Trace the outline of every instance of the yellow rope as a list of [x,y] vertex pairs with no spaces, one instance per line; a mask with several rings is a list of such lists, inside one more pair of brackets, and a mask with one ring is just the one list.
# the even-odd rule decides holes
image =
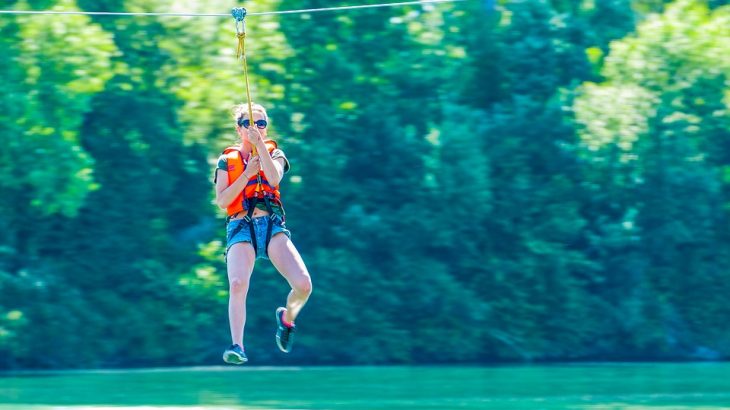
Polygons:
[[[237,59],[242,59],[243,63],[245,83],[249,117],[249,127],[255,126],[254,121],[250,91],[250,87],[248,75],[246,55],[245,52],[245,42],[246,32],[245,34],[245,27],[242,32],[237,32],[238,43],[236,53]],[[258,172],[257,179],[256,192],[257,196],[263,190],[261,176]],[[255,143],[252,144],[252,155],[257,156],[257,151]],[[258,164],[261,170],[262,164]]]
[[[249,122],[253,127],[254,121],[252,106],[252,102],[250,93],[250,89],[247,66],[247,63],[245,51],[245,39],[246,35],[245,31],[237,33],[238,40],[238,44],[236,53],[237,59],[242,59],[243,63],[245,82],[246,92],[248,104],[249,118]],[[258,154],[257,153],[255,144],[252,144],[252,152],[254,156]]]

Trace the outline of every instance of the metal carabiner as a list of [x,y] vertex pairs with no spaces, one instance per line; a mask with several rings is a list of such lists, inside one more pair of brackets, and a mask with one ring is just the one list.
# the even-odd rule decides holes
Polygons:
[[[245,18],[247,14],[247,10],[242,7],[232,8],[231,13],[235,20],[236,31],[238,35],[245,32]],[[240,28],[238,27],[240,22]]]

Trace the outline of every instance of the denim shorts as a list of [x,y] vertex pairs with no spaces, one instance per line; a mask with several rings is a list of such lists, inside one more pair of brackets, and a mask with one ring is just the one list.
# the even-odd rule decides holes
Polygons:
[[[250,220],[253,225],[256,237],[256,258],[268,259],[266,247],[266,238],[268,225],[272,224],[271,238],[282,231],[287,237],[291,237],[291,232],[287,229],[283,220],[280,215],[275,215],[273,219],[268,216],[257,217]],[[251,234],[249,223],[242,219],[230,220],[227,226],[227,238],[226,255],[230,247],[239,242],[247,242],[252,243]]]

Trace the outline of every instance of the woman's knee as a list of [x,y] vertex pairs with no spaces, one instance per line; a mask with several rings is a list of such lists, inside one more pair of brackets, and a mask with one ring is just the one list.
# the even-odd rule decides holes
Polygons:
[[247,293],[249,285],[249,281],[236,277],[229,279],[229,285],[231,294],[239,294],[243,293],[243,294]]
[[302,272],[302,275],[300,275],[300,280],[296,281],[294,289],[297,293],[308,297],[312,292],[312,282],[310,277],[307,272]]

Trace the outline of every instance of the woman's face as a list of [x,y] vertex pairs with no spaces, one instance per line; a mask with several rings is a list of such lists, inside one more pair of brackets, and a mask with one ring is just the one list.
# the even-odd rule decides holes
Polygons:
[[268,120],[262,112],[258,111],[254,111],[253,114],[254,118],[254,122],[253,124],[249,121],[249,117],[248,113],[244,113],[244,114],[239,121],[236,127],[237,131],[239,135],[242,139],[242,141],[249,142],[248,129],[249,127],[253,127],[259,131],[265,140],[267,136],[268,126]]

